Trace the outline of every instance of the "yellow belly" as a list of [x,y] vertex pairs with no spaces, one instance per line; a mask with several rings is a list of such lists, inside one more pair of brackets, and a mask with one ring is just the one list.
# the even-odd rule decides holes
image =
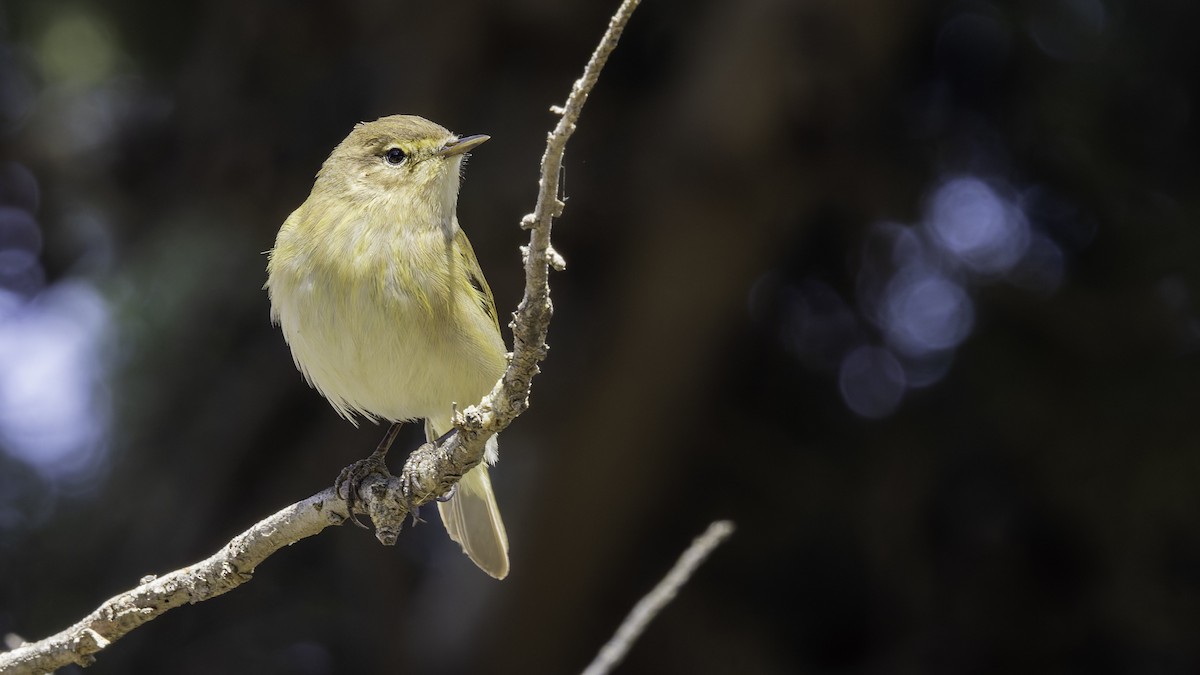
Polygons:
[[[278,319],[297,365],[311,384],[320,391],[341,415],[351,419],[353,413],[395,421],[431,417],[440,428],[449,417],[453,402],[465,407],[475,403],[494,386],[505,368],[505,347],[492,322],[474,302],[450,301],[448,291],[408,286],[408,290],[364,279],[362,284],[328,283],[318,270],[300,274],[282,273],[271,281],[273,302]],[[320,266],[300,265],[303,269],[320,270]]]

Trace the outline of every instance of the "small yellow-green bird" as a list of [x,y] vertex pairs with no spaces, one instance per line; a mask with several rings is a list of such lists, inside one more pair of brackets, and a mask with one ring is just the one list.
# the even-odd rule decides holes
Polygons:
[[[396,115],[357,125],[323,163],[308,199],[285,220],[269,255],[267,289],[270,297],[272,321],[280,326],[300,371],[343,417],[398,422],[424,418],[427,439],[433,440],[451,429],[452,404],[470,405],[491,390],[506,368],[506,348],[499,329],[493,296],[455,214],[464,154],[489,139],[484,135],[459,137],[439,125],[418,116]],[[486,467],[497,460],[495,437],[488,441],[485,461],[462,477],[452,498],[437,505],[448,533],[480,568],[499,580],[508,574],[508,542]]]

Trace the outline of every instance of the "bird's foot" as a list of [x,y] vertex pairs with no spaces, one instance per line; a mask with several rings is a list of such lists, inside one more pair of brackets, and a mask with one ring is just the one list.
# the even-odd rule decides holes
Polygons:
[[400,428],[402,423],[393,423],[376,449],[371,455],[344,468],[339,474],[334,484],[335,494],[346,499],[349,517],[356,525],[365,529],[369,529],[355,514],[355,505],[364,501],[358,490],[360,484],[367,478],[373,475],[379,475],[387,479],[391,475],[386,464],[386,456]]
[[342,469],[334,484],[335,492],[339,497],[345,498],[350,520],[356,525],[365,529],[370,529],[358,517],[355,512],[356,505],[362,503],[363,499],[359,492],[359,485],[367,478],[373,475],[390,476],[385,460],[386,454],[377,452]]

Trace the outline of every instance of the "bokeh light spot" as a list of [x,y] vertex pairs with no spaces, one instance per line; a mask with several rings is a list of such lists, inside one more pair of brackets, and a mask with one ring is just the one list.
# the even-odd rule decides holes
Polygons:
[[58,13],[42,35],[37,50],[37,57],[44,73],[51,81],[64,82],[94,83],[104,79],[114,71],[117,53],[110,29],[102,19],[90,13],[76,10]]
[[103,387],[104,367],[102,348],[107,336],[110,319],[106,303],[91,285],[80,282],[63,282],[48,289],[37,298],[14,309],[11,303],[0,328],[0,449],[25,462],[45,476],[58,479],[82,479],[93,474],[105,451],[110,407]]
[[18,207],[28,213],[32,213],[37,211],[40,199],[40,192],[37,179],[28,168],[19,163],[10,161],[0,163],[0,206]]
[[939,187],[931,200],[926,226],[934,241],[948,254],[976,273],[985,274],[1000,274],[1015,266],[1024,254],[1029,242],[1029,225],[1023,213],[985,182],[972,177],[950,179]]
[[833,373],[838,368],[845,350],[845,344],[858,335],[858,321],[853,311],[833,288],[819,281],[807,280],[799,288],[787,287],[784,307],[785,313],[781,321],[782,339],[787,346],[807,367]]
[[0,250],[18,249],[34,254],[41,253],[42,239],[40,229],[32,216],[26,210],[10,207],[0,206]]
[[940,275],[917,271],[916,273],[900,274],[889,284],[885,301],[887,321],[885,327],[889,344],[907,355],[919,356],[929,352],[951,349],[959,345],[968,335],[973,324],[974,314],[972,302],[960,285]]
[[860,416],[876,419],[888,416],[898,408],[906,388],[906,377],[903,369],[893,354],[885,348],[862,346],[850,352],[843,360],[839,374],[839,387],[844,401],[851,410]]
[[0,206],[0,289],[14,292],[29,298],[44,286],[45,276],[39,258],[42,245],[41,231],[33,217],[23,209],[5,206]]
[[1041,233],[1034,233],[1031,237],[1030,244],[1026,253],[1019,264],[1011,270],[1007,276],[1008,281],[1018,287],[1046,295],[1051,294],[1058,290],[1064,280],[1066,269],[1064,253],[1057,243]]

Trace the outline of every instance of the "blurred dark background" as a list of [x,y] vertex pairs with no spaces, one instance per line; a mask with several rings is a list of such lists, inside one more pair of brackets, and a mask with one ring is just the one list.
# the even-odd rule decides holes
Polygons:
[[[505,435],[495,481],[512,540],[512,576],[498,584],[476,570],[434,522],[406,531],[393,549],[354,527],[337,528],[276,554],[237,592],[160,617],[106,651],[89,673],[570,673],[582,669],[627,611],[713,518],[734,518],[740,529],[648,631],[619,673],[1186,673],[1200,671],[1200,236],[1196,117],[1200,5],[1182,0],[877,1],[859,0],[646,0],[600,81],[566,155],[567,208],[555,238],[570,267],[552,280],[557,312],[530,410]],[[320,162],[355,122],[398,112],[419,113],[460,132],[493,135],[469,166],[459,211],[505,315],[520,299],[519,218],[532,209],[545,134],[617,2],[509,2],[9,0],[0,5],[0,632],[35,640],[62,629],[147,573],[162,573],[204,558],[252,522],[329,485],[342,467],[372,450],[383,429],[350,427],[303,381],[268,316],[264,261],[280,222],[305,198]]]

